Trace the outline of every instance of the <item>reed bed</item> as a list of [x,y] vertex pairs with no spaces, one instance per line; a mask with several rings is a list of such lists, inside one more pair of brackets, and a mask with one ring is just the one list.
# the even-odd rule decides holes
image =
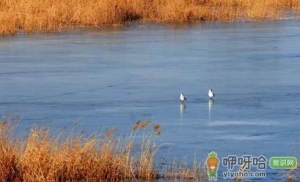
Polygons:
[[0,34],[14,34],[23,31],[28,33],[32,32],[47,31],[57,31],[63,28],[78,27],[98,27],[103,25],[120,24],[130,21],[138,20],[156,22],[179,22],[202,21],[237,21],[273,19],[279,19],[284,18],[289,14],[293,12],[297,17],[300,7],[300,0],[42,0],[0,0]]
[[[22,139],[17,139],[14,132],[18,122],[8,118],[1,122],[0,127],[0,181],[33,182],[39,181],[48,182],[77,181],[99,181],[104,180],[117,181],[129,179],[140,179],[177,178],[188,179],[194,177],[198,179],[201,177],[205,178],[204,172],[199,170],[197,161],[194,162],[194,167],[189,167],[183,164],[178,164],[182,167],[171,165],[155,164],[155,155],[160,146],[154,146],[155,139],[162,134],[159,125],[150,126],[151,121],[137,122],[126,137],[116,136],[114,127],[103,134],[94,134],[88,137],[84,137],[83,133],[75,134],[71,132],[66,138],[59,135],[54,138],[50,136],[50,130],[42,127],[33,127],[27,137]],[[137,142],[137,133],[143,131],[142,139]],[[161,165],[165,166],[163,171]]]

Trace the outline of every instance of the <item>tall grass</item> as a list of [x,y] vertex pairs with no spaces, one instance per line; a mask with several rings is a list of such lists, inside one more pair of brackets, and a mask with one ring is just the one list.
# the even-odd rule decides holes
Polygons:
[[28,32],[45,31],[56,31],[62,28],[73,27],[98,27],[105,24],[110,24],[123,23],[127,21],[138,20],[160,22],[176,22],[199,21],[224,21],[247,20],[276,19],[285,17],[286,11],[296,10],[300,10],[300,4],[299,0],[42,0],[0,0],[0,34],[13,34],[22,31]]
[[[160,125],[155,125],[150,129],[150,121],[140,122],[136,123],[130,132],[126,137],[120,137],[115,134],[115,129],[111,129],[103,134],[94,134],[86,138],[80,133],[75,135],[70,133],[68,137],[64,139],[59,135],[54,138],[50,137],[50,130],[42,127],[36,127],[32,128],[26,139],[14,139],[16,122],[12,122],[12,118],[6,118],[0,125],[0,181],[19,181],[34,182],[39,181],[50,182],[73,181],[92,181],[111,180],[116,181],[128,179],[155,179],[161,177],[172,177],[190,178],[191,174],[198,178],[200,177],[200,171],[196,171],[183,164],[180,170],[186,173],[179,173],[173,170],[171,165],[168,169],[168,176],[164,176],[159,172],[160,167],[154,164],[155,155],[160,146],[154,146],[155,138],[161,135]],[[137,133],[142,131],[143,133],[141,141],[137,141]],[[195,166],[199,165],[195,162]],[[192,173],[187,171],[194,171]]]

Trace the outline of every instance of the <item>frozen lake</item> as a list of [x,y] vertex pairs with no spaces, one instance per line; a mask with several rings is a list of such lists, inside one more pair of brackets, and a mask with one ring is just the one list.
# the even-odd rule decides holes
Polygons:
[[[173,156],[193,158],[196,150],[199,160],[204,159],[211,150],[217,151],[219,157],[248,154],[255,156],[264,155],[268,158],[274,156],[293,156],[300,132],[300,22],[296,20],[256,23],[210,23],[177,25],[137,24],[98,30],[80,30],[50,34],[28,35],[19,35],[11,37],[0,37],[0,114],[4,117],[11,113],[21,116],[18,132],[22,133],[33,125],[42,123],[58,129],[65,127],[72,127],[76,121],[80,120],[78,128],[90,133],[116,127],[120,133],[126,133],[139,120],[150,120],[161,125],[162,135],[156,143],[169,143],[160,150]],[[268,170],[267,181],[284,181],[283,171]],[[208,102],[207,92],[210,87],[214,90],[216,97],[213,103]],[[188,97],[184,105],[179,100],[180,90]]]

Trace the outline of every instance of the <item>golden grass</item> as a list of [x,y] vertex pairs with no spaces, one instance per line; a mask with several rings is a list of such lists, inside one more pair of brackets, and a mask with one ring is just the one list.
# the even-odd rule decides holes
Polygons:
[[[32,128],[27,138],[23,139],[13,139],[16,122],[12,122],[12,118],[6,118],[0,125],[0,181],[20,181],[33,182],[40,181],[49,182],[72,181],[92,181],[111,180],[116,181],[128,179],[154,179],[162,177],[169,178],[183,178],[200,177],[199,173],[198,164],[195,159],[194,167],[190,168],[186,165],[181,164],[180,173],[175,166],[168,167],[168,171],[167,176],[163,176],[159,171],[160,167],[154,164],[155,155],[160,146],[154,146],[155,138],[161,135],[160,125],[154,125],[153,128],[148,127],[151,121],[139,122],[135,125],[130,133],[125,137],[116,137],[114,133],[116,129],[110,129],[104,134],[94,134],[87,138],[84,137],[82,133],[75,135],[71,132],[66,139],[62,139],[59,134],[56,138],[51,138],[49,130],[42,127],[36,127]],[[141,142],[137,145],[136,136],[139,131],[143,132],[143,137]]]
[[110,24],[123,23],[129,21],[138,20],[160,22],[176,22],[199,21],[231,21],[248,20],[277,19],[284,18],[287,11],[300,10],[300,4],[299,0],[42,0],[0,0],[0,34],[13,34],[22,31],[28,32],[45,31],[56,31],[62,28],[75,27],[98,27],[105,24]]
[[186,179],[199,181],[202,180],[208,180],[207,172],[204,163],[199,163],[195,156],[192,166],[189,166],[185,159],[181,162],[179,162],[176,158],[173,162],[172,165],[166,165],[164,171],[164,178],[167,179],[173,179],[186,180]]
[[288,169],[284,171],[285,175],[285,180],[288,181],[299,181],[299,175],[300,167],[300,163],[298,163],[296,168],[294,169]]

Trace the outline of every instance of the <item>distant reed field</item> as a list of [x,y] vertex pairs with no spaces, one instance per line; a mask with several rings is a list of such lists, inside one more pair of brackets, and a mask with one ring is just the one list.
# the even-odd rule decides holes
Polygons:
[[[115,136],[116,129],[113,128],[102,134],[95,134],[85,138],[82,133],[75,134],[71,132],[65,140],[59,135],[54,138],[50,136],[50,131],[42,127],[35,127],[28,133],[28,137],[14,139],[14,133],[17,122],[12,120],[12,118],[8,118],[0,122],[0,181],[25,182],[34,182],[41,181],[45,182],[80,181],[97,181],[110,180],[117,181],[129,179],[152,179],[163,178],[167,179],[171,178],[182,179],[206,179],[206,172],[195,158],[193,165],[189,166],[186,162],[178,162],[175,160],[168,165],[161,163],[155,163],[155,154],[161,147],[154,144],[155,138],[159,137],[162,133],[158,124],[150,126],[150,121],[141,122],[137,122],[127,136]],[[143,132],[142,138],[137,143],[136,138],[137,132]]]
[[287,13],[295,13],[294,15],[298,16],[298,12],[300,8],[300,0],[42,0],[0,0],[0,34],[14,34],[20,31],[30,32],[49,31],[56,31],[62,28],[73,27],[98,27],[107,24],[117,24],[137,20],[156,22],[179,22],[202,21],[229,21],[275,19],[285,18]]

